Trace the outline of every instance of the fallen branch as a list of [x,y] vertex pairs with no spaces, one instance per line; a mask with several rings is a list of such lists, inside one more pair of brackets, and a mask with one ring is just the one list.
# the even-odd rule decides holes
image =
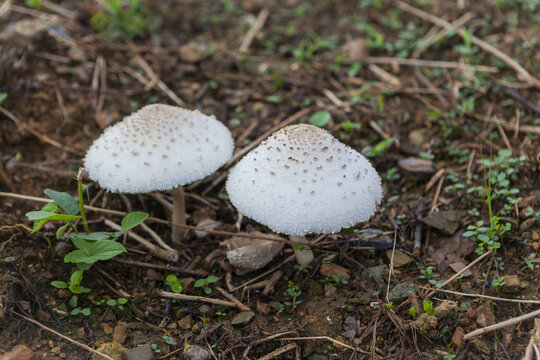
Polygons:
[[[472,43],[476,45],[482,49],[498,58],[504,62],[518,73],[518,78],[521,77],[521,80],[527,83],[529,86],[540,87],[540,81],[533,76],[517,62],[507,55],[498,49],[481,39],[475,36],[465,32],[463,28],[459,27],[455,29],[462,38],[468,37]],[[436,16],[414,7],[400,0],[395,0],[396,5],[402,10],[410,14],[448,30],[454,29],[452,24]]]
[[535,310],[535,311],[516,317],[509,319],[499,323],[475,330],[463,336],[463,340],[469,340],[476,337],[495,330],[499,330],[505,328],[534,317],[540,315],[540,310]]
[[158,291],[158,294],[163,297],[168,298],[181,300],[188,301],[196,301],[203,302],[230,307],[239,308],[237,309],[243,310],[236,302],[228,301],[217,299],[183,294],[174,293],[163,291]]
[[253,25],[245,36],[239,48],[239,52],[245,52],[250,46],[252,42],[255,37],[260,31],[264,25],[269,15],[269,11],[267,8],[263,8],[259,13]]

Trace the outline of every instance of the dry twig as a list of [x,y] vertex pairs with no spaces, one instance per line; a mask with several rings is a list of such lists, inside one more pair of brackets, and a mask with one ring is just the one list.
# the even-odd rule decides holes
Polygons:
[[164,291],[158,291],[158,294],[163,297],[181,300],[190,301],[198,301],[203,302],[230,307],[239,308],[237,309],[243,310],[237,302],[228,301],[217,299],[190,295],[173,293]]

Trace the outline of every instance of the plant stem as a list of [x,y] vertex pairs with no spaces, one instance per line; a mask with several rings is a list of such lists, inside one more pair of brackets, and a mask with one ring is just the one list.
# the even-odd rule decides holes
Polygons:
[[309,244],[305,236],[300,236],[290,235],[290,239],[297,244],[301,244],[303,248],[296,248],[293,244],[293,249],[295,253],[296,259],[299,265],[306,266],[310,264],[314,260],[314,255],[312,251],[309,247],[303,244]]
[[[173,202],[172,224],[186,225],[185,202],[185,195],[183,190],[181,186],[179,186],[171,191]],[[172,233],[171,237],[174,244],[181,244],[184,239],[186,231],[185,229],[172,225]]]
[[81,217],[81,218],[86,235],[87,234],[91,233],[90,232],[87,222],[84,209],[84,201],[82,185],[82,168],[80,168],[77,176],[78,188],[78,199]]

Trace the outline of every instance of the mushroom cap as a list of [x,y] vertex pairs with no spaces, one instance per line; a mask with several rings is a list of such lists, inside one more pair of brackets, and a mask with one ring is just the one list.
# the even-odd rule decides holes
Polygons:
[[227,180],[226,189],[233,204],[241,213],[265,225],[276,232],[300,236],[311,233],[333,233],[362,221],[367,221],[375,211],[382,198],[381,180],[376,171],[367,159],[356,151],[335,139],[327,131],[311,125],[300,124],[287,127],[275,133],[244,157],[231,171]]
[[222,165],[231,158],[234,144],[230,131],[213,116],[208,116],[196,110],[192,111],[178,107],[160,104],[152,104],[144,107],[113,126],[108,127],[103,133],[90,147],[84,159],[85,166],[90,178],[108,190],[129,193],[139,193],[162,190],[167,190],[196,181],[214,172]]

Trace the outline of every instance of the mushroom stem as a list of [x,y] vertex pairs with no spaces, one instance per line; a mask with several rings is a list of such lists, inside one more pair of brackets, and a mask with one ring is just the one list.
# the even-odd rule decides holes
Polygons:
[[[186,225],[185,200],[185,195],[182,187],[178,186],[171,191],[173,201],[172,224]],[[185,235],[185,229],[177,226],[172,225],[172,233],[171,237],[174,244],[180,244],[183,242]]]
[[297,246],[293,245],[293,251],[294,249],[296,259],[299,265],[306,266],[310,264],[314,260],[314,255],[312,251],[309,247],[304,245],[309,243],[305,236],[300,236],[290,235],[290,238],[294,243],[303,245],[297,249]]

